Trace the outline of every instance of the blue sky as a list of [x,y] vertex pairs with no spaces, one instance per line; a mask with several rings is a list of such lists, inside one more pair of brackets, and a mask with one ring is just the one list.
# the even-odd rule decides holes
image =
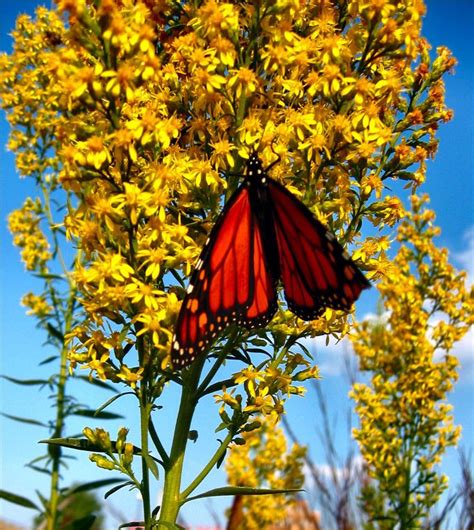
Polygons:
[[[454,120],[442,126],[439,132],[440,148],[435,160],[429,163],[427,182],[423,189],[431,196],[431,207],[437,212],[437,223],[443,230],[438,243],[448,248],[454,265],[469,270],[471,281],[474,277],[473,159],[474,153],[474,131],[472,113],[474,107],[473,52],[474,2],[467,0],[448,2],[441,0],[427,0],[428,9],[423,32],[433,46],[447,45],[459,62],[454,75],[446,78],[447,103],[454,111]],[[48,375],[48,369],[37,365],[47,354],[42,345],[45,338],[19,304],[20,297],[27,291],[35,288],[35,281],[24,271],[6,228],[7,213],[20,206],[25,196],[35,194],[30,180],[20,180],[15,172],[13,156],[4,149],[7,140],[8,128],[3,115],[0,119],[0,158],[3,189],[0,195],[1,281],[0,373],[15,377],[40,377]],[[0,487],[33,498],[36,488],[46,493],[47,481],[42,475],[29,471],[25,464],[43,452],[43,448],[37,445],[37,440],[47,437],[47,433],[36,427],[14,423],[0,418],[0,434],[2,470]],[[451,397],[456,423],[463,426],[462,446],[472,448],[474,421],[473,413],[474,387],[473,333],[455,349],[461,361],[460,379]],[[343,350],[317,344],[315,351],[323,377],[321,385],[334,417],[338,416],[341,423],[340,447],[344,447],[343,419],[350,402],[346,396],[348,388],[342,375]],[[53,415],[47,389],[40,393],[30,389],[23,389],[6,382],[0,382],[0,409],[9,414],[32,417],[46,421]],[[303,442],[312,444],[313,457],[320,464],[324,464],[323,455],[316,450],[315,435],[318,423],[311,389],[307,400],[293,398],[288,404],[288,418]],[[11,41],[8,35],[19,12],[32,13],[35,6],[41,3],[34,0],[20,0],[16,2],[2,2],[0,8],[1,18],[0,49],[10,51]],[[105,478],[106,473],[98,470],[81,453],[78,460],[71,461],[68,476],[83,481]],[[216,407],[210,403],[200,409],[195,424],[206,426],[200,433],[200,440],[214,440],[212,426],[215,421]],[[26,525],[31,521],[31,512],[0,502],[0,515],[8,520]],[[78,381],[70,390],[94,408],[109,395],[91,395],[89,387]],[[129,492],[112,499],[115,511],[128,505],[130,518],[139,517],[139,504]],[[172,418],[178,397],[171,391],[167,397],[165,411],[157,415],[158,427],[169,431],[166,418]],[[203,450],[209,449],[198,442],[191,450],[187,470],[189,478],[198,470]],[[186,510],[196,524],[209,524],[210,518],[206,502]],[[450,451],[443,464],[443,470],[456,482],[459,475],[456,452]],[[375,310],[376,302],[373,289],[371,294],[364,294],[359,309],[363,314]],[[68,434],[79,433],[85,422],[80,419],[69,423]],[[204,487],[215,487],[223,482],[222,473],[216,473]],[[125,414],[132,415],[134,408],[131,401],[121,403]],[[122,422],[105,424],[113,432]],[[214,505],[218,510],[228,503],[222,499]],[[136,426],[132,424],[131,437],[137,441]],[[110,529],[118,522],[110,515]],[[90,426],[99,426],[99,422],[89,421]]]

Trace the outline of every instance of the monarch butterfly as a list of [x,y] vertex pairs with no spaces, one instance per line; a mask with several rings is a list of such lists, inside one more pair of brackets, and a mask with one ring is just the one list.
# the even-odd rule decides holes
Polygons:
[[232,323],[251,329],[263,327],[272,319],[277,309],[277,284],[281,279],[288,308],[302,320],[313,320],[327,308],[349,310],[364,288],[368,288],[370,284],[338,242],[301,202],[283,186],[268,176],[256,154],[252,154],[248,161],[245,179],[226,204],[208,238],[195,267],[179,313],[172,343],[172,365],[181,368],[187,366],[208,347],[210,343],[223,328]]

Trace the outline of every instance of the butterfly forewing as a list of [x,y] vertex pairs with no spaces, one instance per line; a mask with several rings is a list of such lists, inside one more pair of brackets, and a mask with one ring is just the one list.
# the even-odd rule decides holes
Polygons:
[[291,311],[301,318],[307,320],[315,319],[327,307],[336,309],[349,310],[363,289],[370,285],[337,241],[300,201],[282,186],[270,179],[268,184],[277,239],[282,281],[286,300]]
[[211,341],[226,325],[235,322],[248,328],[260,327],[266,325],[276,311],[275,278],[271,277],[264,253],[260,229],[250,203],[249,190],[244,184],[238,189],[224,209],[212,231],[195,268],[179,314],[172,349],[172,362],[174,366],[184,367],[191,363],[195,357],[205,350]]

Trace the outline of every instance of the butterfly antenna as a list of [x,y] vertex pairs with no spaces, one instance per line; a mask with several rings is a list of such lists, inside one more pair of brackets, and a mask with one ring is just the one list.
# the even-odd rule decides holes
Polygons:
[[277,156],[277,159],[272,162],[265,170],[265,172],[269,172],[274,166],[281,162],[281,157],[274,149],[273,142],[270,147],[271,147],[272,152]]

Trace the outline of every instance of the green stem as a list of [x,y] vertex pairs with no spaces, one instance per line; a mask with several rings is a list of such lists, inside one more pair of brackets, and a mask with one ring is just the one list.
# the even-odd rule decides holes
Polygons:
[[171,525],[176,523],[177,518],[181,504],[180,490],[185,451],[192,419],[196,406],[196,392],[202,370],[206,358],[204,355],[188,369],[187,373],[183,373],[183,383],[180,403],[170,455],[169,466],[165,475],[163,495],[159,522]]
[[142,469],[142,476],[141,491],[143,506],[143,514],[145,525],[145,530],[151,530],[151,523],[150,490],[149,471],[147,461],[144,455],[149,455],[148,438],[149,421],[150,413],[150,409],[147,398],[147,389],[146,384],[141,388],[140,403],[140,419],[141,441],[141,447],[142,455],[141,459]]
[[[151,406],[149,402],[149,396],[147,378],[145,377],[140,388],[139,398],[140,418],[141,454],[141,465],[142,469],[141,492],[143,508],[143,517],[145,526],[145,530],[151,530],[152,521],[151,518],[150,492],[150,486],[148,461],[149,449],[149,429]],[[140,366],[146,366],[146,357],[145,344],[141,335],[137,341],[137,348]]]
[[[47,522],[47,530],[55,530],[58,526],[58,504],[60,495],[59,488],[61,457],[60,447],[51,447],[49,450],[52,458],[50,494]],[[61,439],[65,421],[65,396],[67,376],[67,360],[68,348],[64,345],[61,350],[60,359],[60,367],[56,399],[56,415],[55,428],[52,437]],[[65,316],[64,336],[69,333],[72,327],[74,307],[76,292],[73,288],[68,301],[67,312]]]
[[191,483],[181,494],[181,498],[183,503],[189,495],[193,492],[206,477],[210,472],[219,460],[224,455],[226,451],[228,446],[232,440],[234,433],[230,431],[225,438],[212,457],[204,468]]
[[410,438],[407,443],[409,444],[407,453],[405,457],[405,467],[404,471],[405,475],[405,482],[402,494],[400,510],[399,515],[400,530],[407,530],[412,527],[408,524],[411,519],[410,514],[410,507],[411,473],[411,468],[413,457],[413,452],[412,441]]

